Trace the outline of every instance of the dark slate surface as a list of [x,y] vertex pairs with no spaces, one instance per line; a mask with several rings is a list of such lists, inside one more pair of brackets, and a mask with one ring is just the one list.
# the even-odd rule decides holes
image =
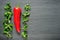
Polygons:
[[[0,35],[0,40],[4,39],[5,40],[5,39],[8,40],[6,37],[4,37],[4,35],[2,34],[2,31],[3,31],[2,21],[3,21],[4,15],[3,14],[4,14],[4,10],[3,7],[7,1],[10,1],[11,2],[12,10],[14,6],[16,6],[18,3],[22,9],[24,5],[29,2],[28,1],[30,2],[32,8],[31,9],[30,21],[28,23],[29,24],[29,28],[28,28],[28,35],[29,35],[28,40],[60,40],[60,0],[28,0],[28,1],[25,0],[0,0],[0,33],[1,35]],[[12,40],[23,40],[23,38],[21,37],[21,35],[19,35],[16,33],[16,31],[15,31],[15,27],[12,34],[13,36]],[[13,20],[13,19],[12,19]],[[13,22],[13,21],[12,22]],[[11,40],[11,39],[10,40]]]

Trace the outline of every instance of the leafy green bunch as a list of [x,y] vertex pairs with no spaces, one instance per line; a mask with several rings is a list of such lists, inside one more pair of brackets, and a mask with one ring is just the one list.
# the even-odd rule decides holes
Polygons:
[[4,32],[2,33],[4,33],[6,37],[11,38],[12,38],[11,31],[12,33],[13,28],[13,24],[11,22],[12,15],[13,15],[11,7],[10,2],[7,2],[6,6],[4,6],[5,13],[4,14],[5,20],[4,18],[3,24],[4,28]]
[[28,37],[28,33],[27,32],[28,26],[27,22],[29,21],[30,12],[28,12],[32,9],[31,8],[29,4],[26,4],[24,7],[25,12],[23,12],[22,17],[23,29],[22,27],[23,31],[21,34],[23,38],[27,38]]

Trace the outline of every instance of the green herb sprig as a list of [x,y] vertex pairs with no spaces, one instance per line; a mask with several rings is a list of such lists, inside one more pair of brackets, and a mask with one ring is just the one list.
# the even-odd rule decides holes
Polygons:
[[10,2],[7,2],[6,6],[4,6],[5,13],[4,14],[5,20],[4,18],[3,24],[4,28],[4,32],[3,32],[6,37],[11,38],[12,38],[11,31],[12,33],[13,28],[13,24],[11,22],[12,15],[13,15],[11,7]]
[[23,28],[22,27],[23,31],[21,34],[24,39],[27,38],[28,38],[28,31],[27,33],[28,26],[27,22],[29,21],[30,12],[28,12],[32,9],[31,8],[29,4],[26,4],[24,7],[25,12],[22,14],[22,18]]

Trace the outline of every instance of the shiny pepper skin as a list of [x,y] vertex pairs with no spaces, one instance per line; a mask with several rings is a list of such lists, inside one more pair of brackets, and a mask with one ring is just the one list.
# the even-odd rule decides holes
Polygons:
[[13,10],[14,14],[14,22],[15,28],[18,33],[20,33],[21,29],[21,12],[22,14],[21,8],[17,7],[16,6]]

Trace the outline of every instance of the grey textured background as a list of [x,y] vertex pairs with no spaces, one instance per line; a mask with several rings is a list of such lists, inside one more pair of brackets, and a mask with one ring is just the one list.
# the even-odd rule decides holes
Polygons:
[[[29,28],[28,28],[28,35],[29,35],[28,40],[60,40],[60,0],[29,0],[27,1],[27,0],[0,0],[0,40],[3,40],[4,39],[4,40],[9,40],[9,39],[6,38],[5,36],[2,34],[2,31],[3,31],[3,26],[2,26],[2,22],[4,18],[4,9],[3,8],[6,3],[6,2],[10,1],[11,2],[12,10],[14,6],[16,6],[18,3],[22,9],[24,5],[29,2],[28,1],[30,1],[30,4],[31,4],[31,15],[30,15],[30,19],[29,22],[28,22]],[[13,35],[13,38],[11,39],[10,40],[23,40],[23,38],[21,37],[21,35],[19,35],[16,33],[15,29],[14,29],[12,34]],[[13,19],[12,19],[13,20]],[[12,22],[13,22],[13,21]]]

